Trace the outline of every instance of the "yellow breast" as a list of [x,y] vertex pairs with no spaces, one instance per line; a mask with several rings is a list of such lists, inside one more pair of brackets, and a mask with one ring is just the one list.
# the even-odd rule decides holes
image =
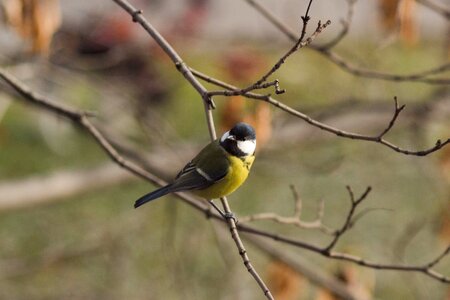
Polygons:
[[194,192],[196,194],[201,197],[208,199],[214,199],[226,196],[230,194],[235,191],[238,187],[242,185],[247,178],[255,157],[253,156],[249,156],[242,159],[234,156],[229,155],[228,159],[230,163],[229,171],[225,177],[211,186],[203,190],[198,190]]

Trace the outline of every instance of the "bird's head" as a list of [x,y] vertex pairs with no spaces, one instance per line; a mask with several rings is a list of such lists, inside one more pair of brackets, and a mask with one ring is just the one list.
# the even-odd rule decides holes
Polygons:
[[245,123],[241,122],[235,125],[232,129],[224,133],[220,139],[220,144],[226,151],[232,155],[239,157],[243,157],[254,154],[256,146],[256,135],[254,129],[249,125]]

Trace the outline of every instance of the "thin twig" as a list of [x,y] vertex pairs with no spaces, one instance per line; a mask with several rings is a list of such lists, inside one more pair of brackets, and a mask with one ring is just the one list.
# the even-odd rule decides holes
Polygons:
[[244,223],[261,220],[267,220],[282,224],[293,225],[300,228],[307,229],[317,229],[321,231],[326,234],[334,235],[336,231],[323,224],[324,201],[321,201],[320,203],[316,218],[315,220],[311,221],[305,221],[301,220],[302,201],[295,187],[296,186],[291,185],[290,187],[294,197],[294,212],[293,216],[289,217],[281,216],[275,213],[271,212],[260,213],[242,217],[238,218],[240,223]]
[[[206,119],[207,124],[211,140],[215,140],[217,136],[215,130],[214,121],[212,115],[212,111],[214,105],[206,89],[196,78],[192,73],[186,64],[172,47],[144,17],[141,10],[135,8],[125,0],[112,0],[131,15],[133,22],[139,23],[151,36],[171,59],[177,68],[191,85],[195,88],[202,98],[204,106]],[[241,240],[238,232],[236,228],[235,220],[232,218],[228,218],[227,222],[230,229],[231,235],[238,249],[240,255],[246,268],[255,280],[263,292],[267,299],[273,299],[273,296],[268,288],[251,263],[246,250]],[[221,198],[221,200],[225,213],[231,213],[231,210],[226,198]]]
[[[318,45],[311,45],[309,48],[318,52],[345,71],[356,76],[375,79],[400,82],[420,82],[430,84],[450,84],[450,78],[428,78],[428,76],[438,74],[450,70],[450,63],[446,63],[440,66],[424,71],[406,75],[393,74],[389,73],[379,72],[368,69],[361,68],[350,63],[334,52],[326,49],[322,49],[322,46]],[[292,29],[265,7],[258,0],[244,0],[256,10],[292,41],[295,42],[297,39],[296,32]]]
[[[311,44],[314,39],[329,25],[332,23],[328,20],[324,25],[319,21],[316,29],[313,34],[304,41],[304,37],[306,32],[306,28],[308,23],[309,17],[306,13],[302,18],[304,20],[303,25],[302,34],[293,46],[275,63],[273,67],[258,80],[256,82],[249,86],[240,90],[234,90],[231,95],[243,95],[247,93],[256,89],[261,89],[265,88],[269,86],[275,86],[276,90],[276,94],[280,94],[285,92],[285,90],[279,90],[279,80],[264,84],[270,76],[274,73],[286,62],[287,58],[300,49],[307,46]],[[207,94],[210,96],[222,95],[220,91],[216,92],[212,91]]]
[[329,252],[336,244],[342,235],[350,229],[352,222],[353,217],[357,207],[363,200],[367,197],[371,190],[371,187],[367,187],[366,191],[357,199],[355,200],[354,194],[350,186],[346,186],[347,189],[350,197],[351,205],[350,209],[347,215],[347,217],[342,227],[338,230],[337,230],[333,239],[325,249],[326,252]]
[[[266,102],[288,113],[305,121],[313,126],[341,137],[356,140],[361,140],[373,142],[381,144],[395,151],[406,155],[425,156],[438,150],[450,143],[450,138],[444,141],[438,140],[436,141],[435,145],[427,149],[415,151],[402,148],[384,139],[383,136],[391,129],[404,106],[399,107],[396,103],[394,116],[388,126],[382,133],[382,135],[371,136],[345,131],[326,124],[322,123],[299,111],[277,100],[269,95],[265,95],[249,92],[242,95],[248,98]],[[236,91],[239,95],[240,89],[234,86],[204,74],[191,68],[192,73],[199,78],[208,82],[227,89],[223,91],[210,92],[210,94],[228,96],[235,95]]]
[[[305,42],[304,39],[306,35],[306,31],[309,20],[310,20],[309,11],[313,0],[310,0],[307,7],[305,14],[301,17],[302,21],[302,28],[300,36],[296,41],[294,45],[281,57],[273,67],[258,80],[253,84],[241,90],[239,94],[244,94],[247,92],[257,89],[265,88],[266,87],[263,83],[267,81],[268,78],[282,66],[288,57],[300,49],[304,47],[309,45],[315,38],[319,34],[331,23],[329,20],[324,24],[322,25],[320,21],[319,21],[315,31]],[[276,93],[279,94],[284,92],[284,90],[279,91],[278,84],[278,80],[275,80]],[[211,96],[214,95],[210,93]]]
[[323,50],[329,50],[334,47],[340,42],[342,41],[349,31],[354,11],[354,6],[357,0],[347,0],[347,14],[345,18],[341,20],[342,28],[338,35],[333,39],[327,43],[318,47]]
[[[381,270],[393,270],[407,272],[415,272],[422,273],[443,283],[450,283],[450,277],[442,274],[428,267],[429,264],[413,266],[415,265],[393,264],[387,264],[379,263],[364,259],[360,257],[340,252],[328,251],[324,248],[307,243],[303,241],[294,239],[289,237],[266,231],[254,228],[245,224],[238,224],[238,229],[243,232],[251,233],[257,235],[272,239],[275,241],[280,242],[304,249],[321,255],[333,259],[344,261],[351,262],[364,267]],[[439,260],[438,263],[444,257],[448,255],[449,250],[447,250],[438,256]]]
[[[64,106],[58,103],[53,102],[31,91],[28,87],[0,68],[0,77],[7,84],[20,94],[25,101],[35,105],[47,111],[54,113],[71,121],[90,134],[112,160],[120,166],[133,174],[150,182],[156,185],[162,186],[167,183],[155,175],[148,172],[123,158],[89,120],[85,112]],[[351,262],[369,268],[383,270],[394,270],[408,272],[418,272],[445,283],[450,283],[450,277],[444,275],[432,269],[435,266],[445,257],[449,254],[450,250],[448,248],[428,264],[418,266],[410,265],[382,264],[369,261],[362,258],[344,253],[326,251],[326,248],[322,248],[302,241],[267,231],[258,229],[248,225],[239,223],[236,228],[241,231],[250,233],[271,239],[316,253],[329,258]],[[213,218],[222,222],[226,222],[220,215],[212,211],[209,205],[207,206],[196,198],[186,193],[179,192],[174,195],[204,214],[206,218]],[[85,123],[80,121],[86,119]]]
[[398,117],[401,112],[405,107],[405,105],[403,105],[399,107],[397,97],[394,97],[394,113],[392,118],[388,125],[379,135],[379,139],[382,139],[384,135],[388,133],[394,125]]

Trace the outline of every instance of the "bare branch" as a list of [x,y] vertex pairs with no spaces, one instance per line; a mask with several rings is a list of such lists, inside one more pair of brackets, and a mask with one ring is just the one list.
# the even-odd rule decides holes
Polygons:
[[300,228],[307,229],[317,229],[321,231],[326,234],[335,234],[335,231],[323,224],[324,201],[321,201],[320,203],[316,219],[312,221],[305,221],[301,220],[302,201],[294,185],[290,185],[294,198],[294,213],[292,217],[287,217],[281,216],[275,213],[270,212],[254,214],[249,216],[240,217],[239,220],[240,223],[246,223],[254,221],[263,220],[267,220],[282,224],[293,225]]
[[[285,62],[287,58],[300,49],[309,45],[327,26],[332,23],[328,20],[323,26],[319,20],[318,24],[313,34],[304,41],[305,36],[308,23],[310,19],[309,12],[312,2],[311,0],[309,2],[304,16],[301,17],[302,21],[302,28],[300,36],[297,40],[295,44],[284,54],[272,68],[258,80],[253,84],[246,88],[242,89],[240,95],[245,93],[256,89],[260,89],[265,87],[263,83],[267,81],[268,77],[269,77],[281,67]],[[278,80],[274,81],[276,89],[276,93],[279,94],[284,93],[285,90],[281,91],[277,88]]]
[[443,252],[432,261],[430,263],[426,264],[426,268],[429,269],[433,267],[439,263],[442,259],[450,253],[450,244]]
[[[268,289],[251,264],[239,236],[237,229],[300,247],[330,258],[352,262],[369,268],[423,273],[442,282],[450,282],[450,278],[443,275],[431,269],[450,253],[450,246],[443,252],[428,264],[419,266],[375,263],[349,254],[330,251],[341,235],[351,227],[353,215],[357,205],[367,196],[369,190],[356,200],[350,188],[349,190],[352,205],[349,216],[337,235],[330,244],[324,248],[258,229],[242,224],[236,225],[233,219],[224,220],[221,216],[212,212],[209,207],[199,201],[195,198],[184,193],[176,193],[176,196],[181,198],[189,204],[209,217],[228,223],[234,240],[245,265],[268,299],[274,299]],[[89,119],[90,113],[62,106],[52,102],[41,96],[34,93],[0,68],[0,77],[6,84],[14,89],[27,101],[70,120],[89,133],[110,157],[114,161],[123,168],[157,185],[166,184],[161,179],[122,157]],[[211,110],[213,105],[206,90],[197,80],[189,68],[173,49],[143,17],[142,11],[137,10],[125,1],[113,0],[132,16],[133,21],[140,23],[171,58],[177,68],[201,95],[204,103],[206,116],[211,138],[215,139],[215,133]],[[320,123],[301,113],[291,109],[291,113],[295,115],[300,114],[302,119],[315,126],[340,136],[347,134],[348,138],[369,140],[383,144],[391,148],[397,147],[383,140],[382,136],[390,130],[394,124],[399,112],[394,116],[386,130],[377,138],[348,133]],[[255,94],[257,99],[266,101],[289,112],[289,107],[267,96]],[[226,212],[231,212],[226,199],[221,199]],[[443,143],[438,143],[436,151],[450,141]],[[246,93],[246,97],[253,93]]]
[[[319,21],[316,29],[313,34],[304,41],[303,42],[309,17],[306,13],[306,15],[302,17],[303,21],[303,26],[302,33],[300,37],[296,42],[277,62],[271,69],[258,80],[253,84],[243,89],[233,91],[233,95],[243,95],[253,90],[265,88],[269,86],[275,86],[276,90],[276,94],[280,94],[285,92],[285,90],[279,90],[279,82],[278,80],[265,84],[264,84],[270,76],[280,68],[284,64],[288,57],[300,49],[307,46],[311,44],[314,39],[329,25],[332,23],[328,20],[324,25]],[[208,93],[209,96],[221,95],[221,92],[213,92]]]
[[355,4],[357,0],[347,0],[347,14],[345,18],[341,20],[342,28],[342,29],[336,37],[329,42],[325,44],[320,46],[321,51],[322,50],[329,50],[334,47],[346,36],[348,32],[352,21],[354,10],[354,4]]
[[[415,265],[391,264],[384,264],[366,260],[360,257],[343,253],[331,251],[326,251],[328,250],[305,242],[281,235],[263,230],[257,229],[244,224],[238,224],[238,229],[243,232],[251,233],[257,235],[272,239],[276,241],[291,245],[297,247],[305,249],[309,251],[314,252],[328,258],[350,262],[354,263],[361,266],[373,269],[384,270],[391,270],[407,272],[416,272],[425,274],[428,276],[444,283],[450,283],[450,277],[441,274],[426,265],[425,266],[421,265],[413,266]],[[439,256],[438,263],[444,257],[448,255],[449,251],[447,250]]]
[[[438,74],[446,71],[450,69],[450,63],[446,63],[440,66],[427,70],[413,74],[403,75],[380,72],[375,71],[358,67],[350,63],[336,53],[331,51],[326,48],[324,49],[320,46],[311,45],[310,48],[318,52],[345,71],[356,76],[382,80],[402,82],[420,82],[430,84],[450,84],[450,78],[428,78],[428,76]],[[244,0],[249,4],[291,40],[295,42],[297,39],[295,31],[278,18],[258,1],[254,0]]]
[[[45,98],[33,92],[26,86],[0,68],[0,76],[6,83],[20,94],[25,101],[33,104],[45,110],[66,118],[78,125],[84,130],[92,136],[95,140],[111,158],[115,162],[120,166],[133,174],[146,180],[154,184],[161,186],[166,184],[163,180],[126,160],[119,154],[102,134],[90,122],[85,114],[81,111],[66,107],[50,101]],[[438,264],[442,259],[448,255],[450,250],[448,248],[436,258],[426,265],[414,266],[408,265],[382,264],[369,261],[356,256],[343,253],[329,251],[325,248],[323,248],[298,240],[267,231],[258,229],[245,224],[237,224],[237,229],[241,231],[265,237],[270,239],[297,247],[302,248],[329,258],[351,262],[369,268],[384,270],[392,270],[423,273],[430,277],[445,283],[450,283],[450,277],[443,275],[432,268]],[[173,194],[194,208],[202,212],[208,218],[213,218],[222,222],[226,222],[221,216],[214,212],[206,205],[194,197],[186,193],[177,192]]]
[[399,108],[397,97],[394,97],[394,104],[395,104],[393,117],[392,118],[386,129],[383,130],[378,137],[381,139],[386,133],[388,133],[393,126],[398,117],[400,113],[405,107],[405,105],[403,105],[400,107]]
[[[357,66],[350,63],[340,56],[334,52],[326,50],[315,49],[320,53],[326,57],[331,61],[340,67],[345,71],[356,76],[367,78],[389,81],[400,82],[420,82],[428,84],[442,85],[446,85],[450,84],[450,78],[428,78],[428,76],[439,74],[450,70],[450,63],[445,63],[439,66],[426,70],[415,73],[408,74],[404,75],[387,73],[375,71],[368,69],[361,68]],[[314,46],[313,44],[310,48],[314,49]]]
[[[86,113],[82,111],[75,110],[50,101],[44,97],[33,92],[26,86],[21,83],[11,75],[0,68],[0,77],[11,87],[23,97],[23,99],[44,109],[65,117],[69,119],[80,126],[90,134],[103,149],[113,161],[123,168],[138,176],[147,180],[157,185],[162,186],[167,183],[154,175],[144,170],[135,164],[123,158],[115,149],[111,144],[90,121]],[[230,229],[233,237],[238,247],[240,255],[243,257],[245,266],[255,279],[268,299],[274,299],[268,289],[262,289],[265,284],[254,269],[249,260],[244,247],[240,239],[235,224],[234,229]],[[175,193],[189,204],[203,211],[209,217],[213,216],[212,212],[206,206],[199,204],[198,200],[192,196],[188,196],[182,193]],[[228,224],[233,223],[234,225],[234,220],[228,218]],[[221,218],[221,216],[215,216]]]
[[112,0],[127,12],[132,17],[132,21],[140,24],[145,30],[157,43],[169,57],[175,65],[177,69],[196,90],[202,98],[205,106],[205,110],[209,111],[206,115],[208,127],[211,139],[214,140],[216,137],[213,123],[212,122],[212,116],[210,112],[208,108],[213,108],[214,104],[211,100],[207,93],[207,91],[199,81],[193,75],[186,64],[178,54],[164,38],[142,15],[142,10],[135,9],[131,4],[126,1],[118,0]]
[[[212,111],[214,105],[206,89],[197,79],[192,73],[188,67],[177,53],[171,46],[147,20],[142,16],[142,10],[138,10],[126,1],[124,0],[112,0],[130,14],[132,17],[133,22],[139,23],[150,35],[171,59],[177,68],[179,72],[181,72],[186,79],[197,91],[203,99],[205,114],[208,128],[211,140],[215,140],[217,136],[216,135]],[[234,219],[228,217],[227,222],[230,229],[231,235],[237,247],[244,264],[247,269],[262,290],[267,299],[274,299],[268,288],[251,263],[246,250],[239,236]],[[220,199],[225,213],[230,214],[231,210],[226,197]]]
[[350,209],[347,215],[347,217],[342,227],[338,230],[337,230],[333,239],[330,243],[325,249],[326,252],[329,252],[336,244],[342,235],[351,228],[353,221],[353,217],[356,209],[359,204],[367,197],[371,190],[371,187],[367,187],[366,191],[357,199],[355,200],[354,194],[350,186],[346,186],[347,189],[350,197],[351,205]]
[[[387,128],[383,131],[381,135],[372,136],[349,132],[324,124],[297,110],[275,99],[269,95],[265,95],[249,92],[242,95],[248,98],[266,102],[288,113],[305,121],[313,126],[341,137],[357,140],[361,140],[373,142],[381,144],[395,151],[406,155],[425,156],[438,150],[450,143],[450,138],[449,138],[443,142],[441,140],[437,140],[434,146],[424,150],[415,151],[402,148],[384,139],[383,137],[392,127],[397,119],[398,115],[405,106],[398,107],[396,103],[395,112],[393,117]],[[204,74],[191,68],[192,73],[199,78],[208,82],[227,89],[223,91],[210,92],[210,94],[228,96],[239,94],[241,90],[234,86]]]
[[38,94],[33,92],[26,86],[18,81],[17,79],[0,68],[0,78],[2,79],[28,102],[53,113],[59,116],[66,117],[89,132],[96,140],[109,156],[114,161],[124,168],[136,175],[158,185],[163,185],[165,182],[147,172],[138,166],[130,162],[124,160],[96,128],[88,119],[89,113],[71,108],[58,103],[53,102]]

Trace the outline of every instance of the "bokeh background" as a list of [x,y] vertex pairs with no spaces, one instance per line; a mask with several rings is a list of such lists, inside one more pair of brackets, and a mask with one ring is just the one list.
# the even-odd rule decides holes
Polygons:
[[[246,271],[230,237],[221,227],[170,195],[134,211],[133,200],[155,188],[115,166],[91,138],[65,120],[24,103],[2,84],[0,88],[0,299],[262,299],[261,292]],[[0,65],[38,92],[59,103],[97,112],[94,121],[125,157],[157,171],[160,176],[170,178],[209,140],[201,99],[144,31],[111,1],[3,0],[0,39]],[[292,215],[294,203],[290,185],[295,185],[303,202],[303,220],[313,220],[321,201],[325,201],[324,224],[336,229],[344,222],[349,203],[345,185],[350,185],[358,195],[369,185],[374,189],[360,209],[368,211],[337,245],[337,249],[375,261],[419,265],[436,257],[450,243],[450,147],[425,157],[404,156],[378,144],[340,138],[321,131],[281,111],[249,99],[217,97],[214,115],[219,133],[241,119],[255,125],[260,143],[251,177],[229,200],[238,218],[262,212]],[[276,98],[328,124],[354,132],[374,135],[383,129],[392,117],[394,95],[407,106],[387,138],[397,144],[410,149],[424,149],[450,136],[450,97],[449,85],[377,80],[351,75],[312,49],[303,49],[292,56],[274,76],[288,92]],[[244,1],[196,0],[170,1],[136,0],[131,3],[144,10],[144,15],[168,40],[191,67],[243,88],[257,79],[292,45],[290,41]],[[350,63],[361,68],[397,74],[411,74],[449,63],[449,19],[417,1],[374,1],[361,0],[355,4],[349,33],[333,50]],[[316,269],[337,277],[369,299],[450,299],[449,286],[420,274],[373,270],[323,258],[307,251],[274,243],[279,249]],[[257,269],[268,282],[277,299],[336,299],[298,273],[248,244],[249,254]],[[347,10],[347,1],[313,1],[309,34],[319,19],[333,22],[313,43],[322,45],[340,33]],[[298,32],[301,27],[300,20],[308,1],[265,1],[261,3]],[[319,231],[261,221],[253,225],[323,246],[331,237]],[[449,276],[450,258],[445,258],[435,269]],[[437,4],[449,11],[448,2],[435,0]],[[448,71],[433,77],[449,78]]]

